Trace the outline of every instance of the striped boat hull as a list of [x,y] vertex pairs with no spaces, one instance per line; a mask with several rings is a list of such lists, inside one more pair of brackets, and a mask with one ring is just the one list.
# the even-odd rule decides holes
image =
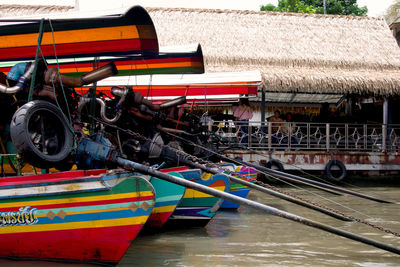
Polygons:
[[[245,180],[246,181],[250,182],[254,182],[256,179],[257,173],[255,169],[244,167],[246,166],[235,166],[232,164],[224,164],[226,165],[221,165],[221,166],[229,169],[236,172],[235,176]],[[244,198],[246,198],[250,191],[250,188],[247,186],[239,184],[235,182],[231,181],[230,186],[230,190],[229,192],[234,195]],[[236,209],[240,207],[240,205],[236,203],[226,200],[224,200],[221,206],[222,209]]]
[[8,257],[38,259],[50,259],[74,261],[112,263],[118,263],[149,217],[155,202],[155,196],[153,188],[149,182],[130,173],[106,173],[98,171],[78,171],[32,176],[5,178],[0,181],[0,256]]
[[[150,181],[154,188],[156,193],[156,202],[154,206],[153,210],[146,224],[146,227],[151,228],[161,228],[167,221],[175,210],[182,198],[185,193],[186,188],[182,186],[172,183],[153,177],[150,180]],[[183,177],[178,173],[174,172],[170,172],[169,174],[180,177]]]
[[[149,75],[156,74],[197,74],[204,73],[204,65],[202,52],[200,44],[198,45],[196,50],[177,52],[167,52],[156,55],[140,56],[110,57],[85,57],[81,58],[77,57],[57,60],[47,60],[49,68],[54,67],[58,68],[63,75],[74,77],[78,77],[93,70],[95,66],[100,67],[107,64],[112,61],[116,66],[118,70],[117,76]],[[20,61],[0,62],[0,72],[7,74],[12,67]]]
[[[187,188],[185,193],[181,201],[168,222],[171,224],[179,224],[200,226],[204,226],[211,220],[222,203],[222,199],[191,189]],[[227,192],[229,191],[229,180],[223,175],[214,175],[207,179],[201,179],[201,170],[185,170],[179,172],[185,179],[219,190]]]
[[[96,18],[66,19],[58,19],[44,22],[41,50],[45,58],[60,58],[109,55],[138,54],[154,55],[158,53],[158,43],[155,29],[152,21],[146,10],[136,5],[125,14],[120,16],[108,16]],[[27,23],[22,21],[19,23],[10,23],[0,26],[0,61],[23,60],[31,60],[35,58],[39,28],[39,22],[33,22]]]

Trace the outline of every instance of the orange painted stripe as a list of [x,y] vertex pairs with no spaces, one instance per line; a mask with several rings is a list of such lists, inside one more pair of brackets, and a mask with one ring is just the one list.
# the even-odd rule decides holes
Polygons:
[[[153,26],[149,25],[140,25],[140,28],[146,30],[140,32],[140,36],[139,36],[138,27],[134,25],[127,26],[107,27],[100,28],[86,29],[75,30],[59,31],[54,32],[55,43],[58,44],[75,43],[100,41],[109,40],[132,39],[136,39],[140,38],[145,39],[149,39],[154,38],[154,31],[145,29]],[[3,36],[0,40],[0,48],[22,47],[29,46],[33,46],[37,45],[37,39],[38,33],[31,33],[29,34],[23,34]],[[43,33],[42,45],[49,45],[53,44],[53,36],[51,31]]]

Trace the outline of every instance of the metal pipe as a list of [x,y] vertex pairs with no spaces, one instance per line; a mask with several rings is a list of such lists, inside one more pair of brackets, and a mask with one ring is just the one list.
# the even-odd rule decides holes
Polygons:
[[249,187],[264,193],[270,194],[271,195],[299,205],[325,214],[344,221],[351,221],[353,220],[342,215],[314,205],[308,203],[285,194],[283,194],[274,190],[266,188],[261,186],[244,180],[225,173],[220,173],[217,169],[213,169],[198,163],[185,159],[179,159],[184,164],[194,168],[197,168],[209,173],[214,174],[222,174],[229,178],[230,180],[235,182]]
[[174,107],[179,105],[187,103],[186,102],[186,97],[184,96],[183,96],[170,100],[164,102],[159,105],[160,107],[160,109],[165,109],[170,107]]
[[400,255],[400,249],[393,246],[358,235],[315,221],[278,209],[244,198],[239,197],[234,195],[205,186],[200,184],[164,173],[158,171],[150,167],[118,157],[115,160],[119,165],[127,169],[134,170],[146,174],[183,186],[208,194],[230,201],[256,209],[265,212],[269,214],[287,219],[296,222],[315,228],[329,232],[346,238],[366,244]]
[[[119,110],[114,118],[108,118],[106,112],[106,104],[102,99],[98,98],[96,98],[97,103],[101,104],[100,105],[100,115],[103,121],[104,121],[111,124],[115,123],[120,117],[122,112]],[[86,97],[81,97],[78,106],[77,113],[77,117],[80,118],[83,107],[88,103],[90,103],[91,99],[92,98]]]
[[60,74],[57,68],[51,68],[46,71],[45,76],[45,82],[47,85],[51,85],[60,81],[64,86],[73,87],[81,87],[84,85],[90,84],[109,77],[114,75],[118,73],[118,71],[114,63],[110,61],[110,63],[103,66],[99,68],[85,74],[79,77],[71,77]]
[[27,71],[24,74],[24,75],[19,78],[16,85],[11,87],[7,87],[6,85],[0,84],[0,92],[3,93],[10,94],[14,94],[25,89],[28,85],[32,77],[32,74],[35,66],[34,65],[36,64],[31,64]]
[[277,176],[282,179],[287,180],[294,182],[298,182],[307,184],[317,188],[321,188],[335,190],[335,191],[344,193],[356,196],[374,201],[382,203],[392,203],[392,202],[384,200],[371,196],[363,194],[350,190],[336,186],[316,181],[302,177],[278,171],[257,165],[239,160],[235,160],[221,155],[220,158],[226,161],[236,163],[237,161],[246,166],[254,168],[270,174],[273,176]]
[[100,98],[96,98],[96,100],[100,105],[101,106],[100,113],[101,118],[106,122],[109,123],[113,124],[114,123],[120,118],[122,111],[121,113],[121,109],[118,110],[117,113],[114,118],[108,118],[106,112],[106,103]]

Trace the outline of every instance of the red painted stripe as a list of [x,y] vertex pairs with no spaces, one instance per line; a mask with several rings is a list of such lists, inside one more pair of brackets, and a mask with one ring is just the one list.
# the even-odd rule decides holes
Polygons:
[[[109,204],[121,203],[132,202],[140,201],[153,200],[154,196],[150,195],[152,196],[145,196],[128,198],[114,199],[110,200],[90,201],[86,202],[68,203],[53,204],[41,205],[37,205],[31,206],[40,210],[45,209],[53,209],[64,208],[73,207],[102,205]],[[10,208],[0,208],[0,212],[14,211],[18,209],[16,207],[12,207]]]
[[106,173],[106,170],[102,169],[101,170],[75,171],[61,172],[57,173],[43,174],[35,175],[23,176],[4,178],[0,179],[0,186],[6,186],[6,185],[34,183],[49,182],[61,181],[74,179],[79,178],[85,179],[86,178],[100,177],[102,174]]
[[[254,94],[257,92],[257,88],[248,86],[238,85],[239,86],[221,87],[207,87],[207,95],[216,95],[237,94]],[[150,91],[147,89],[135,88],[135,92],[139,92],[143,95],[156,96],[180,96],[185,95],[186,88],[177,88],[171,87],[159,88],[151,87]],[[199,88],[190,87],[187,94],[189,96],[193,96],[198,95],[204,97],[205,91],[204,87]]]
[[[151,68],[151,64],[164,63],[169,63],[192,62],[202,62],[202,59],[198,57],[174,57],[174,58],[152,59],[148,59],[136,60],[133,58],[130,60],[117,60],[113,62],[118,66],[123,65],[132,65],[134,68],[135,64],[148,64]],[[74,63],[64,63],[66,64],[61,63],[60,65],[60,69],[67,68],[78,68],[93,67],[93,62],[86,62],[84,63],[78,62]],[[12,66],[8,67],[2,67],[0,68],[0,72],[7,72],[10,70]],[[105,62],[101,62],[99,65],[100,66],[108,64],[108,63],[113,60],[109,60]],[[56,63],[51,65],[48,66],[50,67],[57,67]]]
[[160,213],[152,213],[148,219],[148,220],[146,223],[146,227],[152,227],[161,228],[167,221],[172,214],[174,212],[162,212]]
[[[135,92],[139,92],[145,96],[154,97],[179,96],[186,95],[186,87],[180,86],[171,87],[155,86],[151,86],[149,91],[148,87],[139,86],[141,87],[134,87]],[[253,95],[257,94],[257,86],[240,85],[225,87],[207,87],[207,95],[216,95],[239,94],[248,94]],[[205,91],[204,87],[190,87],[188,91],[187,96],[201,96],[203,100],[204,98]],[[97,91],[103,92],[104,94],[109,95],[110,87],[97,87]],[[85,93],[89,88],[81,88],[81,93]],[[211,98],[206,100],[212,100]]]
[[178,167],[163,169],[159,171],[165,173],[172,172],[177,172],[186,170],[190,169],[186,166],[181,166],[183,167]]
[[[158,50],[158,44],[156,39],[129,39],[127,40],[116,40],[93,42],[88,42],[65,44],[56,44],[56,51],[58,56],[66,56],[96,54],[117,53],[134,52],[140,50]],[[36,46],[31,46],[27,47],[7,48],[0,49],[0,60],[7,60],[29,58],[33,58],[36,53]],[[54,56],[54,49],[53,45],[45,45],[40,47],[45,57]]]
[[0,234],[0,256],[13,257],[44,259],[56,259],[86,261],[93,261],[113,263],[118,263],[122,257],[142,228],[142,225],[130,225],[128,226],[123,226],[96,228],[52,231],[48,232],[17,233],[9,234]]
[[214,182],[210,185],[207,186],[211,187],[216,187],[225,186],[225,181],[223,180],[218,180]]

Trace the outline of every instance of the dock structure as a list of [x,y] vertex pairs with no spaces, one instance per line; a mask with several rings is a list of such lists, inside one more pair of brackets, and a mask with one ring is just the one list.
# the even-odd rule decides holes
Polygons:
[[245,132],[232,121],[220,121],[210,124],[210,130],[226,143],[219,147],[232,157],[240,157],[245,161],[255,162],[265,164],[275,160],[274,164],[282,163],[278,167],[284,170],[299,170],[322,171],[326,169],[329,162],[335,160],[342,162],[347,171],[366,171],[375,174],[379,171],[389,174],[400,170],[400,140],[398,135],[400,129],[399,125],[389,125],[388,129],[383,125],[340,123],[294,123],[294,128],[289,132],[282,130],[291,126],[289,122],[282,122],[276,133],[272,130],[277,123],[267,122],[262,126],[261,122],[251,122]]
[[[325,170],[331,160],[342,162],[349,171],[374,171],[397,172],[399,168],[398,142],[400,118],[395,115],[400,107],[400,52],[395,38],[383,18],[360,17],[332,15],[226,10],[171,8],[153,8],[147,8],[159,35],[160,46],[175,46],[190,43],[200,43],[203,49],[205,72],[243,72],[251,70],[260,70],[262,81],[255,94],[241,94],[225,92],[228,97],[208,97],[209,90],[204,90],[204,96],[189,103],[187,107],[199,114],[208,114],[211,131],[258,152],[225,146],[225,152],[253,162],[276,160],[282,163],[284,169]],[[243,129],[228,118],[216,116],[232,114],[232,106],[242,97],[248,97],[253,110],[253,117],[250,121],[248,129]],[[283,121],[290,112],[293,116],[294,125],[282,123],[279,131],[269,120],[275,110],[280,110]],[[30,7],[18,6],[0,6],[10,16]],[[46,7],[36,7],[41,13],[46,13]],[[61,10],[67,13],[72,11],[71,6]],[[149,96],[155,98],[150,85]],[[47,13],[56,11],[49,7]]]

